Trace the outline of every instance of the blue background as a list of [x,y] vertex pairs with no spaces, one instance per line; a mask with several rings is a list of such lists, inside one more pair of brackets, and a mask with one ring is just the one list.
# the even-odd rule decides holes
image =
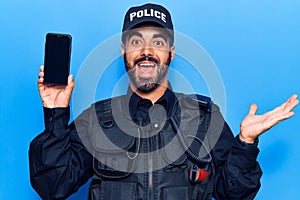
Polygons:
[[[62,1],[38,0],[19,1],[15,0],[0,0],[0,7],[0,64],[1,68],[0,79],[0,159],[0,199],[39,199],[29,182],[28,156],[29,143],[43,128],[42,106],[36,85],[39,66],[43,63],[44,49],[44,37],[47,32],[63,32],[72,34],[73,40],[72,60],[71,71],[75,76],[83,61],[96,46],[108,38],[120,32],[125,12],[130,6],[143,3],[143,1],[130,0],[125,1],[67,0]],[[223,79],[226,92],[226,118],[234,133],[238,134],[240,122],[247,113],[250,104],[254,102],[258,104],[260,113],[266,112],[280,104],[291,95],[295,93],[299,94],[300,52],[300,1],[294,0],[235,1],[221,0],[206,1],[200,0],[168,0],[166,1],[155,1],[168,7],[172,14],[176,30],[192,38],[204,47],[216,64]],[[299,134],[300,110],[298,106],[294,117],[273,128],[260,137],[259,145],[261,152],[258,159],[264,172],[261,182],[262,186],[256,199],[300,199],[299,180],[300,149]],[[87,184],[69,199],[86,199]],[[109,83],[98,88],[102,91],[98,98],[109,96],[112,92],[102,89],[113,83]],[[197,92],[207,94],[207,89],[195,86]],[[121,74],[111,74],[112,77],[120,77],[124,71],[122,66]],[[174,66],[181,61],[175,60]]]

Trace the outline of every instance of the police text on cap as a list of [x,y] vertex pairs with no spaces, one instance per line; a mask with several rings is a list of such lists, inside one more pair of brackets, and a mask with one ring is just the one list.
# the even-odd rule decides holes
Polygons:
[[155,17],[162,20],[162,21],[166,23],[166,14],[164,14],[164,13],[157,10],[151,9],[150,8],[150,12],[148,9],[143,9],[145,10],[141,10],[134,12],[130,13],[130,22],[132,22],[133,21],[135,17],[140,18],[145,16],[146,17]]

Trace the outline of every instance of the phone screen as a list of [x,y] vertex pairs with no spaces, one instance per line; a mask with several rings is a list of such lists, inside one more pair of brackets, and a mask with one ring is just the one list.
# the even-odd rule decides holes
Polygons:
[[47,33],[46,38],[45,50],[44,65],[44,83],[48,84],[63,85],[67,85],[67,82],[70,69],[71,44],[72,39],[70,35],[66,34]]

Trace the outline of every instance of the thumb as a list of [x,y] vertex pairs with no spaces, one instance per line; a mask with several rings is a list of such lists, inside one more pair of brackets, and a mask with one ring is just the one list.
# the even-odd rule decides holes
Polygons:
[[255,104],[251,104],[248,115],[255,115],[258,108],[259,107]]
[[68,85],[67,86],[73,89],[74,85],[73,75],[69,75],[68,78]]

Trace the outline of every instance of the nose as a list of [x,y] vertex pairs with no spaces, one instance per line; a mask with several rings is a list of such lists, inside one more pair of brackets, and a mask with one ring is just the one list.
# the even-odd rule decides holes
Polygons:
[[141,50],[142,57],[143,56],[149,57],[150,55],[150,57],[153,56],[154,50],[151,46],[145,45]]

